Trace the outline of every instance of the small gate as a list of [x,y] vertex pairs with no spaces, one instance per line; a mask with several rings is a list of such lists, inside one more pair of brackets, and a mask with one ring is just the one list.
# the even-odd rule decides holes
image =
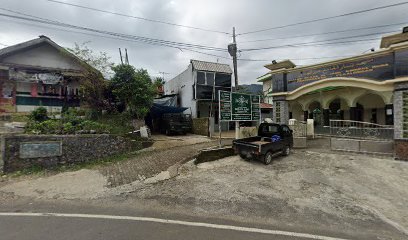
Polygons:
[[307,123],[302,121],[290,120],[289,122],[289,126],[290,128],[293,132],[294,148],[306,148],[307,146]]

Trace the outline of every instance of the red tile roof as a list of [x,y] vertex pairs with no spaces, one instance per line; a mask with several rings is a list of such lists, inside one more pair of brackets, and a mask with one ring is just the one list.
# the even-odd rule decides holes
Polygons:
[[271,109],[274,107],[270,104],[266,103],[260,103],[260,108],[263,109]]

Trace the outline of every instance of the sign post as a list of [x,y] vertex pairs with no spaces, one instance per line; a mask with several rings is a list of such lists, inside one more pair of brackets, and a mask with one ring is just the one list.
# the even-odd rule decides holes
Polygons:
[[222,91],[220,89],[219,94],[219,129],[220,147],[221,145],[221,122],[238,121],[260,121],[261,117],[260,102],[260,95],[253,95]]

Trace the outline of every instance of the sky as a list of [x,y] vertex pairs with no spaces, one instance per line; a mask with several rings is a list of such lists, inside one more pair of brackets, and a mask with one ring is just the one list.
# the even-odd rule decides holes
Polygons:
[[[217,51],[197,49],[181,49],[172,47],[153,45],[133,40],[113,39],[112,36],[90,35],[80,31],[4,17],[0,15],[0,48],[36,38],[40,35],[46,35],[62,47],[73,47],[75,43],[86,43],[88,47],[97,52],[106,52],[114,63],[120,63],[118,48],[129,50],[129,63],[138,68],[144,68],[153,76],[163,76],[168,81],[186,69],[191,59],[232,64],[229,54],[224,50],[232,40],[232,27],[236,28],[239,53],[238,69],[239,83],[244,84],[256,83],[256,78],[268,72],[263,66],[275,60],[289,59],[298,65],[307,65],[327,61],[345,56],[358,55],[373,48],[378,49],[381,36],[401,32],[403,26],[408,26],[408,4],[395,7],[317,22],[287,27],[249,34],[245,33],[267,28],[272,28],[310,20],[338,15],[402,2],[404,0],[276,0],[209,0],[203,1],[181,0],[93,0],[57,0],[64,2],[94,8],[126,15],[217,31],[206,31],[148,21],[85,9],[45,0],[0,0],[0,14],[19,15],[6,10],[17,11],[21,13],[83,27],[129,35],[212,47],[216,47]],[[343,43],[321,45],[288,47],[288,45],[328,40],[342,38],[336,41]],[[387,27],[347,31],[351,29],[372,27],[395,24]],[[272,47],[273,48],[249,52],[245,49]],[[330,32],[344,30],[348,32],[326,34]],[[276,40],[259,41],[267,39]]]

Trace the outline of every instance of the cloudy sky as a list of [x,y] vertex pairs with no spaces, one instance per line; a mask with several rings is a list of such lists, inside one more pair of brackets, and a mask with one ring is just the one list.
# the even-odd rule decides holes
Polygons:
[[[357,55],[372,48],[378,48],[380,36],[401,31],[403,25],[408,25],[408,4],[395,7],[339,18],[249,34],[243,33],[347,13],[402,2],[402,0],[283,0],[209,0],[203,1],[181,0],[97,0],[57,0],[64,2],[132,16],[206,29],[215,31],[205,31],[159,23],[94,11],[45,0],[0,0],[0,14],[19,15],[8,10],[78,26],[122,34],[211,47],[217,47],[216,52],[197,48],[183,49],[146,44],[135,40],[116,39],[111,35],[104,35],[65,28],[20,20],[0,16],[0,48],[29,40],[45,34],[63,47],[73,47],[74,43],[88,42],[88,46],[94,50],[107,52],[113,62],[120,62],[118,48],[127,48],[131,64],[138,68],[146,68],[152,76],[160,76],[159,72],[165,72],[165,80],[169,79],[186,69],[190,59],[195,59],[232,64],[228,54],[224,50],[231,41],[232,27],[236,27],[238,35],[237,40],[238,46],[241,50],[239,58],[262,61],[239,61],[238,70],[240,84],[256,83],[256,78],[268,72],[263,66],[275,59],[292,59],[297,65],[305,65],[334,59],[330,57]],[[383,26],[390,26],[328,34],[328,32]],[[301,46],[291,47],[285,46],[311,42],[311,46]],[[275,47],[258,51],[246,51],[244,50],[264,47]],[[342,43],[329,44],[323,40],[340,39],[331,41]],[[273,39],[265,41],[256,40]]]

